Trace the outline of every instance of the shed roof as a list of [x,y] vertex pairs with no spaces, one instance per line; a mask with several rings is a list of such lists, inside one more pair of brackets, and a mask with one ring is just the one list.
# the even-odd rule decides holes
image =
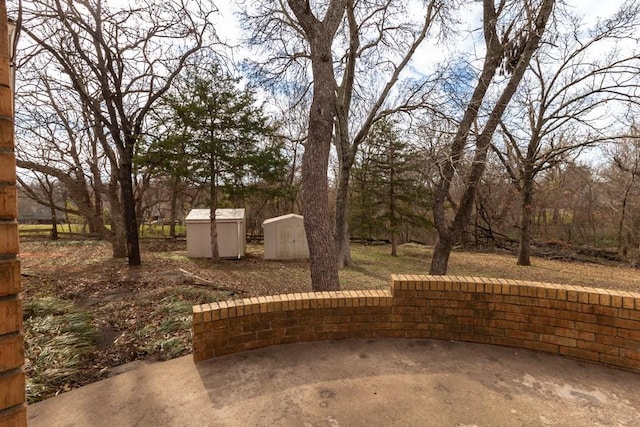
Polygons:
[[294,218],[299,219],[303,219],[303,216],[297,214],[291,213],[292,214],[288,214],[268,219],[263,222],[263,225],[288,219]]
[[[239,208],[237,209],[216,209],[215,217],[217,221],[224,221],[243,220],[245,217],[245,208]],[[192,209],[184,220],[188,221],[210,221],[210,209]]]

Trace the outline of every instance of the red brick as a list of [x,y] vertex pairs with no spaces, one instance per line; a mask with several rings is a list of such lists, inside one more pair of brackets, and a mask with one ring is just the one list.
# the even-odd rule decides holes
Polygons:
[[640,369],[640,362],[636,360],[612,355],[600,354],[600,362],[618,367],[626,368],[636,370],[636,371]]
[[586,341],[595,341],[595,334],[591,332],[586,332],[574,329],[557,328],[555,333],[559,336],[578,339]]
[[20,262],[15,259],[9,259],[7,260],[0,260],[0,297],[3,296],[17,294],[21,291],[20,270]]
[[21,405],[16,407],[9,410],[4,411],[0,413],[0,426],[7,427],[27,427],[27,411],[25,405]]
[[523,348],[551,353],[558,353],[559,345],[545,342],[523,340]]
[[560,354],[570,357],[586,360],[598,362],[600,359],[600,355],[598,352],[586,350],[578,348],[560,346],[559,350]]
[[244,349],[244,344],[235,344],[237,345],[232,345],[215,349],[215,355],[218,356],[237,353],[243,351]]
[[567,289],[566,300],[571,302],[575,302],[579,301],[579,293],[572,287],[571,287]]
[[576,343],[576,347],[587,350],[597,352],[601,354],[616,355],[616,356],[620,354],[620,350],[618,347],[611,345],[596,343],[598,342],[577,340]]
[[507,337],[493,336],[491,338],[491,344],[498,345],[513,347],[522,348],[524,341],[521,339]]
[[537,333],[540,334],[546,334],[550,335],[554,333],[556,329],[550,326],[534,324],[522,323],[520,327],[520,329],[524,331]]
[[623,308],[628,309],[635,309],[635,298],[631,296],[623,296],[623,305],[622,303]]
[[640,361],[640,352],[636,349],[623,348],[621,349],[620,350],[620,356],[624,357],[629,359],[638,360]]
[[0,337],[0,372],[6,371],[21,367],[24,362],[24,357],[23,334],[13,334]]
[[580,291],[582,292],[578,292],[578,302],[580,302],[582,304],[589,304],[590,302],[590,295],[588,292]]
[[547,342],[552,344],[556,344],[560,346],[571,347],[576,347],[577,344],[576,339],[559,336],[553,335],[541,334],[539,339],[543,342]]
[[23,373],[20,369],[17,369],[12,371],[4,373],[0,378],[0,390],[3,390],[0,394],[0,411],[25,403],[25,377]]
[[22,326],[22,312],[21,301],[17,299],[10,299],[8,300],[0,301],[0,335],[8,334],[20,331]]
[[516,312],[514,313],[505,312],[507,313],[494,313],[497,315],[493,318],[502,318],[506,320],[515,321],[521,323],[528,323],[527,319],[528,317],[529,316],[525,314]]
[[[194,359],[276,344],[312,340],[379,337],[423,337],[441,339],[458,339],[475,342],[489,342],[561,354],[586,360],[598,360],[600,354],[618,357],[617,366],[628,367],[634,364],[623,359],[621,349],[626,349],[627,359],[640,358],[640,311],[615,307],[617,294],[613,292],[605,294],[595,289],[575,287],[555,287],[510,281],[497,282],[453,277],[423,280],[417,277],[407,275],[397,291],[398,298],[391,298],[388,291],[352,291],[298,294],[256,299],[256,316],[242,302],[225,303],[218,305],[233,321],[203,323],[211,333],[200,331],[194,334]],[[478,289],[499,292],[505,291],[507,295],[479,293]],[[622,293],[619,298],[631,298],[635,301],[636,295]],[[558,298],[573,298],[575,293],[575,301],[547,299],[554,296]],[[437,291],[413,291],[418,288]],[[611,364],[614,359],[601,362]],[[194,321],[194,331],[199,328]]]
[[608,294],[601,294],[599,297],[599,301],[598,303],[603,306],[610,306],[611,304],[611,295],[607,293]]
[[[12,152],[3,151],[5,152],[0,151],[0,183],[12,184],[16,184],[16,161],[15,154]],[[0,92],[2,89],[0,87]],[[0,99],[0,103],[2,102]]]
[[619,313],[620,313],[621,309],[617,308],[613,308],[608,306],[594,305],[583,305],[580,310],[582,312],[595,314],[601,316],[618,317]]
[[517,338],[523,340],[535,341],[539,340],[539,334],[536,333],[519,330],[510,329],[506,329],[504,332],[507,337],[513,338]]
[[576,328],[579,329],[581,328],[577,327],[575,322],[571,320],[558,318],[552,315],[544,320],[546,321],[548,325],[557,327],[561,328],[574,329]]
[[623,303],[622,296],[618,294],[616,294],[611,296],[611,306],[614,307],[622,307]]
[[594,338],[593,342],[606,345],[620,348],[623,347],[630,347],[634,348],[637,347],[638,343],[634,341],[626,339],[622,337],[617,336],[614,334],[595,334],[595,338]]
[[[19,252],[18,233],[18,226],[16,222],[11,222],[7,223],[0,223],[0,256],[15,256]],[[0,164],[0,168],[2,167]]]
[[629,309],[622,309],[622,308],[618,310],[617,318],[618,317],[626,319],[639,320],[640,320],[640,310],[636,309],[633,310]]
[[640,331],[636,330],[626,329],[617,329],[616,334],[617,332],[617,336],[622,337],[628,340],[632,340],[633,342],[638,343],[640,342]]
[[640,321],[631,320],[618,318],[619,319],[615,319],[615,326],[622,329],[627,329],[632,331],[636,331],[640,332]]
[[588,332],[592,332],[596,334],[601,334],[616,335],[617,329],[609,326],[600,325],[591,323],[575,322],[575,328],[582,331]]
[[0,219],[15,219],[17,214],[17,190],[15,186],[11,185],[12,186],[0,186]]
[[11,119],[7,116],[3,117],[0,113],[0,148],[9,149],[13,149],[14,145],[14,128]]

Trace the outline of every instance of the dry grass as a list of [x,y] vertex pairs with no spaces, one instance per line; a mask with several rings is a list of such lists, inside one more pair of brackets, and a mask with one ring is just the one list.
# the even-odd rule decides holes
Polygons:
[[500,254],[481,254],[455,253],[452,257],[450,268],[451,274],[503,278],[582,286],[631,291],[640,291],[640,273],[637,269],[626,266],[608,266],[588,263],[566,262],[556,261],[537,258],[532,259],[532,266],[525,267],[516,265],[515,256]]
[[[166,245],[153,244],[143,247],[143,267],[136,269],[127,268],[126,261],[111,259],[109,246],[101,242],[29,242],[22,245],[23,271],[45,280],[39,280],[38,287],[29,287],[28,292],[58,296],[80,294],[91,297],[107,289],[119,288],[126,284],[146,284],[152,287],[181,284],[187,280],[180,270],[185,270],[218,286],[236,291],[234,297],[239,297],[309,291],[311,287],[307,261],[266,261],[262,259],[263,250],[261,245],[249,245],[246,258],[239,260],[227,260],[214,264],[205,259],[189,259],[182,243]],[[533,265],[528,267],[516,266],[514,254],[454,252],[450,257],[449,274],[453,275],[504,278],[635,291],[640,290],[640,270],[624,265],[617,266],[547,260],[540,258],[532,258]],[[389,246],[365,246],[354,244],[351,251],[356,266],[340,270],[340,281],[342,289],[380,289],[388,286],[390,274],[427,274],[432,254],[431,248],[413,244],[400,245],[398,257],[391,257]]]
[[[585,286],[632,291],[640,291],[640,270],[626,266],[616,266],[556,261],[539,258],[532,258],[532,266],[524,267],[516,265],[516,259],[513,254],[495,253],[454,252],[451,255],[448,274],[460,276],[471,276],[501,278]],[[399,246],[399,257],[391,257],[389,248],[385,246],[363,247],[357,244],[352,247],[353,257],[358,267],[341,271],[341,284],[346,289],[380,288],[387,286],[390,274],[427,274],[432,254],[431,248],[411,244]]]
[[[308,261],[263,261],[261,245],[250,245],[243,260],[228,260],[213,264],[210,260],[186,258],[185,244],[160,242],[144,244],[142,253],[143,267],[129,268],[125,260],[112,258],[109,245],[102,242],[22,242],[21,251],[25,308],[25,331],[28,353],[27,373],[30,378],[30,402],[109,376],[113,367],[139,359],[160,360],[189,354],[190,347],[191,305],[224,299],[307,291],[311,289]],[[453,275],[493,277],[638,291],[640,287],[639,271],[631,268],[533,259],[532,267],[516,267],[514,255],[455,252],[451,255],[449,273]],[[340,280],[342,289],[387,289],[391,274],[427,274],[432,252],[430,248],[413,244],[399,246],[399,257],[391,257],[389,246],[363,246],[356,244],[351,247],[355,267],[340,270]],[[82,328],[61,329],[72,319],[82,319]],[[77,343],[78,351],[70,352],[68,343]]]

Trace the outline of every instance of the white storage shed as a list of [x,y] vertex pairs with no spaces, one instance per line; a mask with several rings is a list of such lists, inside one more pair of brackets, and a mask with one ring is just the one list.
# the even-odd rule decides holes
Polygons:
[[285,215],[265,220],[263,224],[264,234],[264,259],[273,260],[300,259],[304,259],[309,257],[309,251],[302,216],[294,214]]
[[[245,255],[246,245],[246,238],[245,209],[216,209],[216,217],[217,237],[219,254],[221,258],[235,258],[239,259]],[[210,216],[210,209],[192,209],[187,216],[185,220],[186,224],[187,256],[194,258],[210,258],[212,254],[211,247]]]

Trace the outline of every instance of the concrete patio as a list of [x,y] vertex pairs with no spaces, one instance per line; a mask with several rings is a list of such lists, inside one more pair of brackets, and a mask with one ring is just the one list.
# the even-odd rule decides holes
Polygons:
[[29,425],[35,426],[402,426],[637,426],[640,420],[640,375],[526,350],[457,342],[416,339],[379,339],[318,342],[276,346],[215,358],[195,364],[190,356],[139,367],[106,380],[83,387],[28,407]]

